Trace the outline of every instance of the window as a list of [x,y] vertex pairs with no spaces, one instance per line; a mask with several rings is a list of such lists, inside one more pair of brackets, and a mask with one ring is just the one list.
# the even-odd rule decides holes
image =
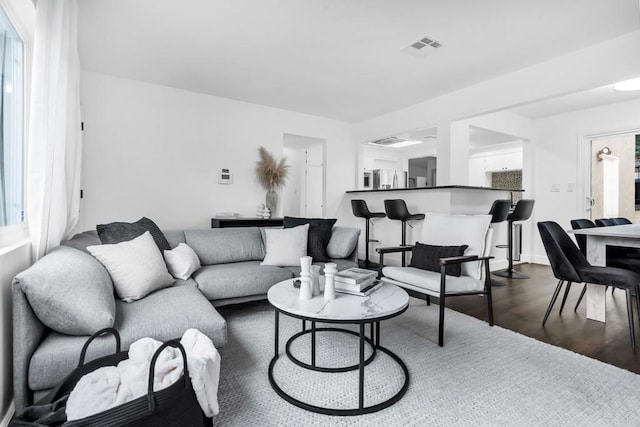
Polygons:
[[3,10],[0,7],[0,156],[0,227],[22,224],[25,220],[25,199],[24,168],[25,145],[24,118],[24,44]]

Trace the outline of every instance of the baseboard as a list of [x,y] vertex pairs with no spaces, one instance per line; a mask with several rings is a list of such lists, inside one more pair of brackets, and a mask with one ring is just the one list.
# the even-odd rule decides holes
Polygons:
[[0,423],[0,427],[7,427],[10,421],[14,414],[15,410],[15,404],[13,400],[12,400],[1,422]]
[[530,256],[529,257],[529,262],[531,263],[543,265],[550,265],[548,258],[546,256],[536,255],[532,255]]

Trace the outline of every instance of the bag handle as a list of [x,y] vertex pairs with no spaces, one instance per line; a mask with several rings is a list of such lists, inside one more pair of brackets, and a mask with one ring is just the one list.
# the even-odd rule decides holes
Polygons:
[[121,350],[121,341],[120,336],[117,330],[113,328],[104,328],[93,334],[85,343],[82,348],[79,361],[78,367],[82,367],[84,365],[86,353],[89,345],[95,338],[111,333],[115,337],[116,343],[116,353],[119,353]]
[[190,378],[187,363],[187,356],[184,347],[176,340],[171,340],[162,344],[155,352],[151,360],[149,374],[148,388],[147,399],[148,397],[149,411],[152,412],[156,410],[156,402],[153,389],[154,383],[155,364],[162,351],[168,347],[176,348],[181,351],[183,362],[183,377],[184,387],[187,388],[190,386]]

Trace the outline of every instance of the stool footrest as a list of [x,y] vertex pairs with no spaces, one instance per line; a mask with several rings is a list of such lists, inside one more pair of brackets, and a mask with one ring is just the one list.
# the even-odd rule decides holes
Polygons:
[[509,248],[509,245],[496,245],[496,248]]
[[376,239],[369,239],[368,242],[377,242],[379,243],[380,241]]

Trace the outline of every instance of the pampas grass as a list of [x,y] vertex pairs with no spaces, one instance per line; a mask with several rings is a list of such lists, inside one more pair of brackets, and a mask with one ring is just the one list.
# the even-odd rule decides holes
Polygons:
[[266,190],[270,190],[285,184],[289,168],[284,157],[278,162],[275,159],[262,145],[259,149],[259,153],[260,159],[257,163],[256,172],[259,182]]

